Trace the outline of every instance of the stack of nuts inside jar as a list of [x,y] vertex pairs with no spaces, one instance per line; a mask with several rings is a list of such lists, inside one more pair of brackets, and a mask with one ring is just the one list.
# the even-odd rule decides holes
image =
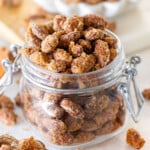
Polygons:
[[[98,79],[93,82],[87,81],[84,77],[78,78],[78,82],[70,80],[69,75],[85,75],[91,72],[97,71],[111,63],[114,60],[118,53],[117,46],[117,39],[106,32],[107,20],[100,16],[90,14],[92,15],[86,15],[82,17],[74,16],[68,18],[62,15],[56,15],[53,19],[44,21],[39,20],[30,23],[26,36],[26,42],[28,43],[28,47],[22,49],[21,53],[25,54],[34,64],[38,65],[51,73],[62,75],[62,77],[59,81],[50,75],[48,80],[53,80],[53,84],[52,87],[59,89],[80,89],[92,87],[96,87],[102,83]],[[116,130],[124,124],[125,116],[125,109],[123,99],[117,90],[117,85],[114,85],[108,88],[85,93],[64,94],[45,91],[36,86],[34,86],[29,82],[24,81],[23,91],[21,94],[21,105],[27,117],[46,137],[51,143],[59,145],[70,145],[76,143],[81,143],[90,141],[101,135],[111,133]],[[62,78],[67,74],[67,78]]]

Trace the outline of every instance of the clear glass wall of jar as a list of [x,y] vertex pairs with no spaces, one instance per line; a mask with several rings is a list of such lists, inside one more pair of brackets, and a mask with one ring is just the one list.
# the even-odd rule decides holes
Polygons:
[[28,120],[35,125],[38,129],[46,138],[55,147],[59,149],[69,149],[77,147],[88,146],[94,144],[99,143],[116,135],[121,131],[125,124],[127,115],[126,112],[126,107],[122,96],[118,91],[118,87],[125,64],[125,58],[123,49],[119,39],[115,35],[110,33],[118,39],[118,55],[113,62],[104,68],[93,72],[81,74],[63,74],[53,73],[43,69],[30,62],[28,58],[22,55],[21,62],[23,77],[21,83],[21,87],[20,91],[21,97],[21,102],[24,113]]

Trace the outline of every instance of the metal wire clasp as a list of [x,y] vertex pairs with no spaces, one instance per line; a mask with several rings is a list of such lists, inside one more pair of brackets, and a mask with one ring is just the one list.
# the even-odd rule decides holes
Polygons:
[[[123,77],[125,77],[126,82],[122,82],[119,86],[118,88],[124,98],[125,101],[128,109],[132,117],[135,122],[138,122],[138,118],[141,111],[144,103],[144,99],[138,87],[136,82],[135,77],[137,75],[137,71],[136,67],[141,61],[140,57],[136,56],[132,56],[134,57],[131,57],[129,61],[127,62],[127,66],[124,70],[123,73]],[[137,104],[137,109],[135,109],[135,104],[133,100],[133,98],[131,92],[131,86],[133,86],[133,89],[134,91]]]
[[20,55],[16,52],[22,47],[18,45],[12,45],[10,48],[11,51],[13,56],[14,56],[15,59],[13,63],[9,61],[11,60],[7,59],[2,60],[2,62],[1,62],[5,70],[5,74],[3,76],[0,80],[0,94],[3,92],[6,87],[12,84],[13,78],[13,73],[18,71],[20,68],[20,63],[19,61]]

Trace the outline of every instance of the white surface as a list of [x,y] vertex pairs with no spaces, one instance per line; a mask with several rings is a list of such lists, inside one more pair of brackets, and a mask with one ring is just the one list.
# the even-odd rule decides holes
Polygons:
[[150,9],[150,1],[148,0],[141,0],[139,4],[136,9],[133,10],[128,13],[123,15],[124,16],[120,16],[116,19],[117,21],[117,25],[118,25],[116,33],[120,38],[125,48],[125,52],[128,54],[130,54],[137,51],[140,51],[146,48],[150,47]]

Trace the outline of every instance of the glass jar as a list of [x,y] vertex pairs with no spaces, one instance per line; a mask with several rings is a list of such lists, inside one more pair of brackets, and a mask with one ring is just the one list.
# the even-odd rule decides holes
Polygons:
[[[115,136],[121,132],[126,123],[127,117],[127,108],[135,121],[136,121],[143,104],[143,99],[137,87],[134,77],[136,74],[136,65],[140,61],[139,57],[133,57],[129,63],[125,63],[125,57],[122,45],[118,37],[109,31],[105,31],[118,39],[117,45],[118,55],[109,65],[99,70],[87,73],[79,74],[67,74],[53,73],[42,68],[34,64],[24,55],[16,57],[15,63],[12,65],[5,60],[3,63],[7,71],[11,71],[18,66],[20,66],[23,74],[20,86],[21,106],[26,117],[46,138],[49,142],[51,147],[55,149],[70,150],[80,147],[87,147],[104,141]],[[136,114],[135,112],[130,91],[130,84],[133,83],[137,97],[138,111]],[[16,46],[11,49],[16,50]]]

